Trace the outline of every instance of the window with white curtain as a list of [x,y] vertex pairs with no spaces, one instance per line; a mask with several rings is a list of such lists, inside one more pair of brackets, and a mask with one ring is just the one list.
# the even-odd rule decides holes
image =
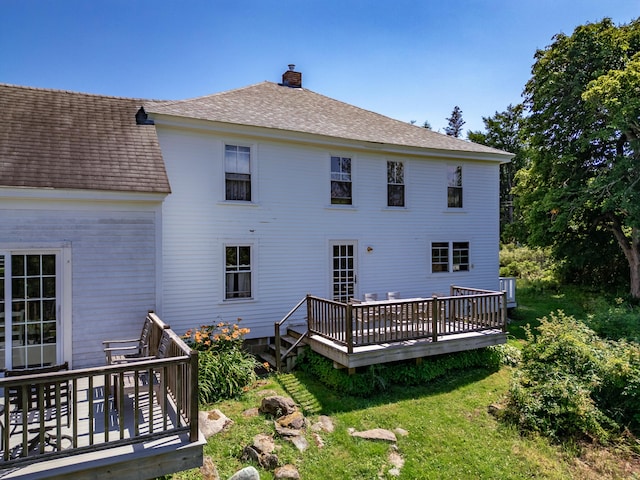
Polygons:
[[251,253],[251,246],[247,245],[225,245],[225,299],[229,299],[248,298],[252,297],[252,276]]

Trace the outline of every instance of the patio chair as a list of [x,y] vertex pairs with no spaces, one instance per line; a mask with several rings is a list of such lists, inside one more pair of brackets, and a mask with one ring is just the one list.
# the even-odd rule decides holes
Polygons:
[[168,351],[171,341],[169,330],[164,330],[159,342],[156,356],[138,357],[129,357],[127,361],[119,362],[122,364],[128,364],[132,366],[132,370],[113,375],[113,392],[116,408],[120,410],[120,401],[119,388],[121,388],[125,396],[135,391],[136,387],[141,391],[145,391],[151,383],[155,396],[158,396],[163,388],[163,383],[162,374],[152,371],[150,376],[149,371],[145,369],[136,370],[135,364],[147,360],[160,359],[168,357]]
[[142,359],[149,356],[149,340],[153,324],[151,319],[148,315],[145,319],[141,333],[139,338],[112,340],[102,341],[107,365],[126,363],[138,359]]

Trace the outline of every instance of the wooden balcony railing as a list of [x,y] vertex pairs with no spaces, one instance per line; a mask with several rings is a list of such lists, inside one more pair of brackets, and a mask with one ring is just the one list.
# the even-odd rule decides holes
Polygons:
[[[133,363],[81,369],[36,375],[29,375],[0,378],[0,399],[4,400],[0,408],[0,469],[54,458],[141,443],[160,438],[186,434],[190,442],[198,442],[198,363],[197,352],[191,350],[181,338],[159,321],[150,341],[150,346],[157,345],[154,341],[163,330],[172,338],[165,358],[140,361]],[[134,390],[125,393],[125,376]],[[19,403],[11,396],[22,391]],[[45,398],[45,392],[54,392],[53,398]],[[68,400],[61,394],[68,390]],[[149,354],[156,354],[152,346]]]
[[428,298],[397,299],[383,301],[343,303],[308,295],[307,300],[309,333],[321,336],[346,347],[349,354],[355,347],[416,339],[429,338],[435,342],[448,335],[491,330],[506,330],[506,296],[504,292],[499,292],[452,286],[449,296],[435,296]]

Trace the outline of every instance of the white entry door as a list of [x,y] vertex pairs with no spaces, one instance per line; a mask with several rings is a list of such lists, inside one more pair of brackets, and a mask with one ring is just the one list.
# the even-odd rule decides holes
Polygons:
[[332,290],[333,300],[346,303],[356,296],[357,273],[357,242],[353,241],[335,241],[331,243],[332,273]]
[[0,369],[16,369],[51,365],[57,363],[60,337],[59,327],[60,297],[60,254],[54,251],[31,251],[19,252],[0,252]]

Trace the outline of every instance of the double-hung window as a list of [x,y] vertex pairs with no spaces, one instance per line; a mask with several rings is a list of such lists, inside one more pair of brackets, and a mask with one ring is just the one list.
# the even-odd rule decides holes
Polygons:
[[243,201],[251,201],[251,148],[246,146],[230,145],[225,145],[225,182],[226,200]]
[[441,272],[449,272],[449,246],[448,242],[432,242],[432,273]]
[[225,250],[225,299],[252,298],[252,277],[251,254],[251,246],[247,245],[226,245]]
[[432,273],[445,272],[450,272],[469,271],[470,267],[469,242],[433,242],[431,245],[431,253]]
[[447,179],[448,183],[447,194],[447,204],[448,208],[462,208],[463,206],[462,166],[448,166],[447,171]]
[[452,263],[453,271],[469,271],[469,242],[453,242],[452,247]]
[[352,186],[351,163],[351,158],[335,156],[331,156],[331,204],[352,205]]
[[405,207],[404,166],[402,162],[387,161],[387,187],[388,207]]

